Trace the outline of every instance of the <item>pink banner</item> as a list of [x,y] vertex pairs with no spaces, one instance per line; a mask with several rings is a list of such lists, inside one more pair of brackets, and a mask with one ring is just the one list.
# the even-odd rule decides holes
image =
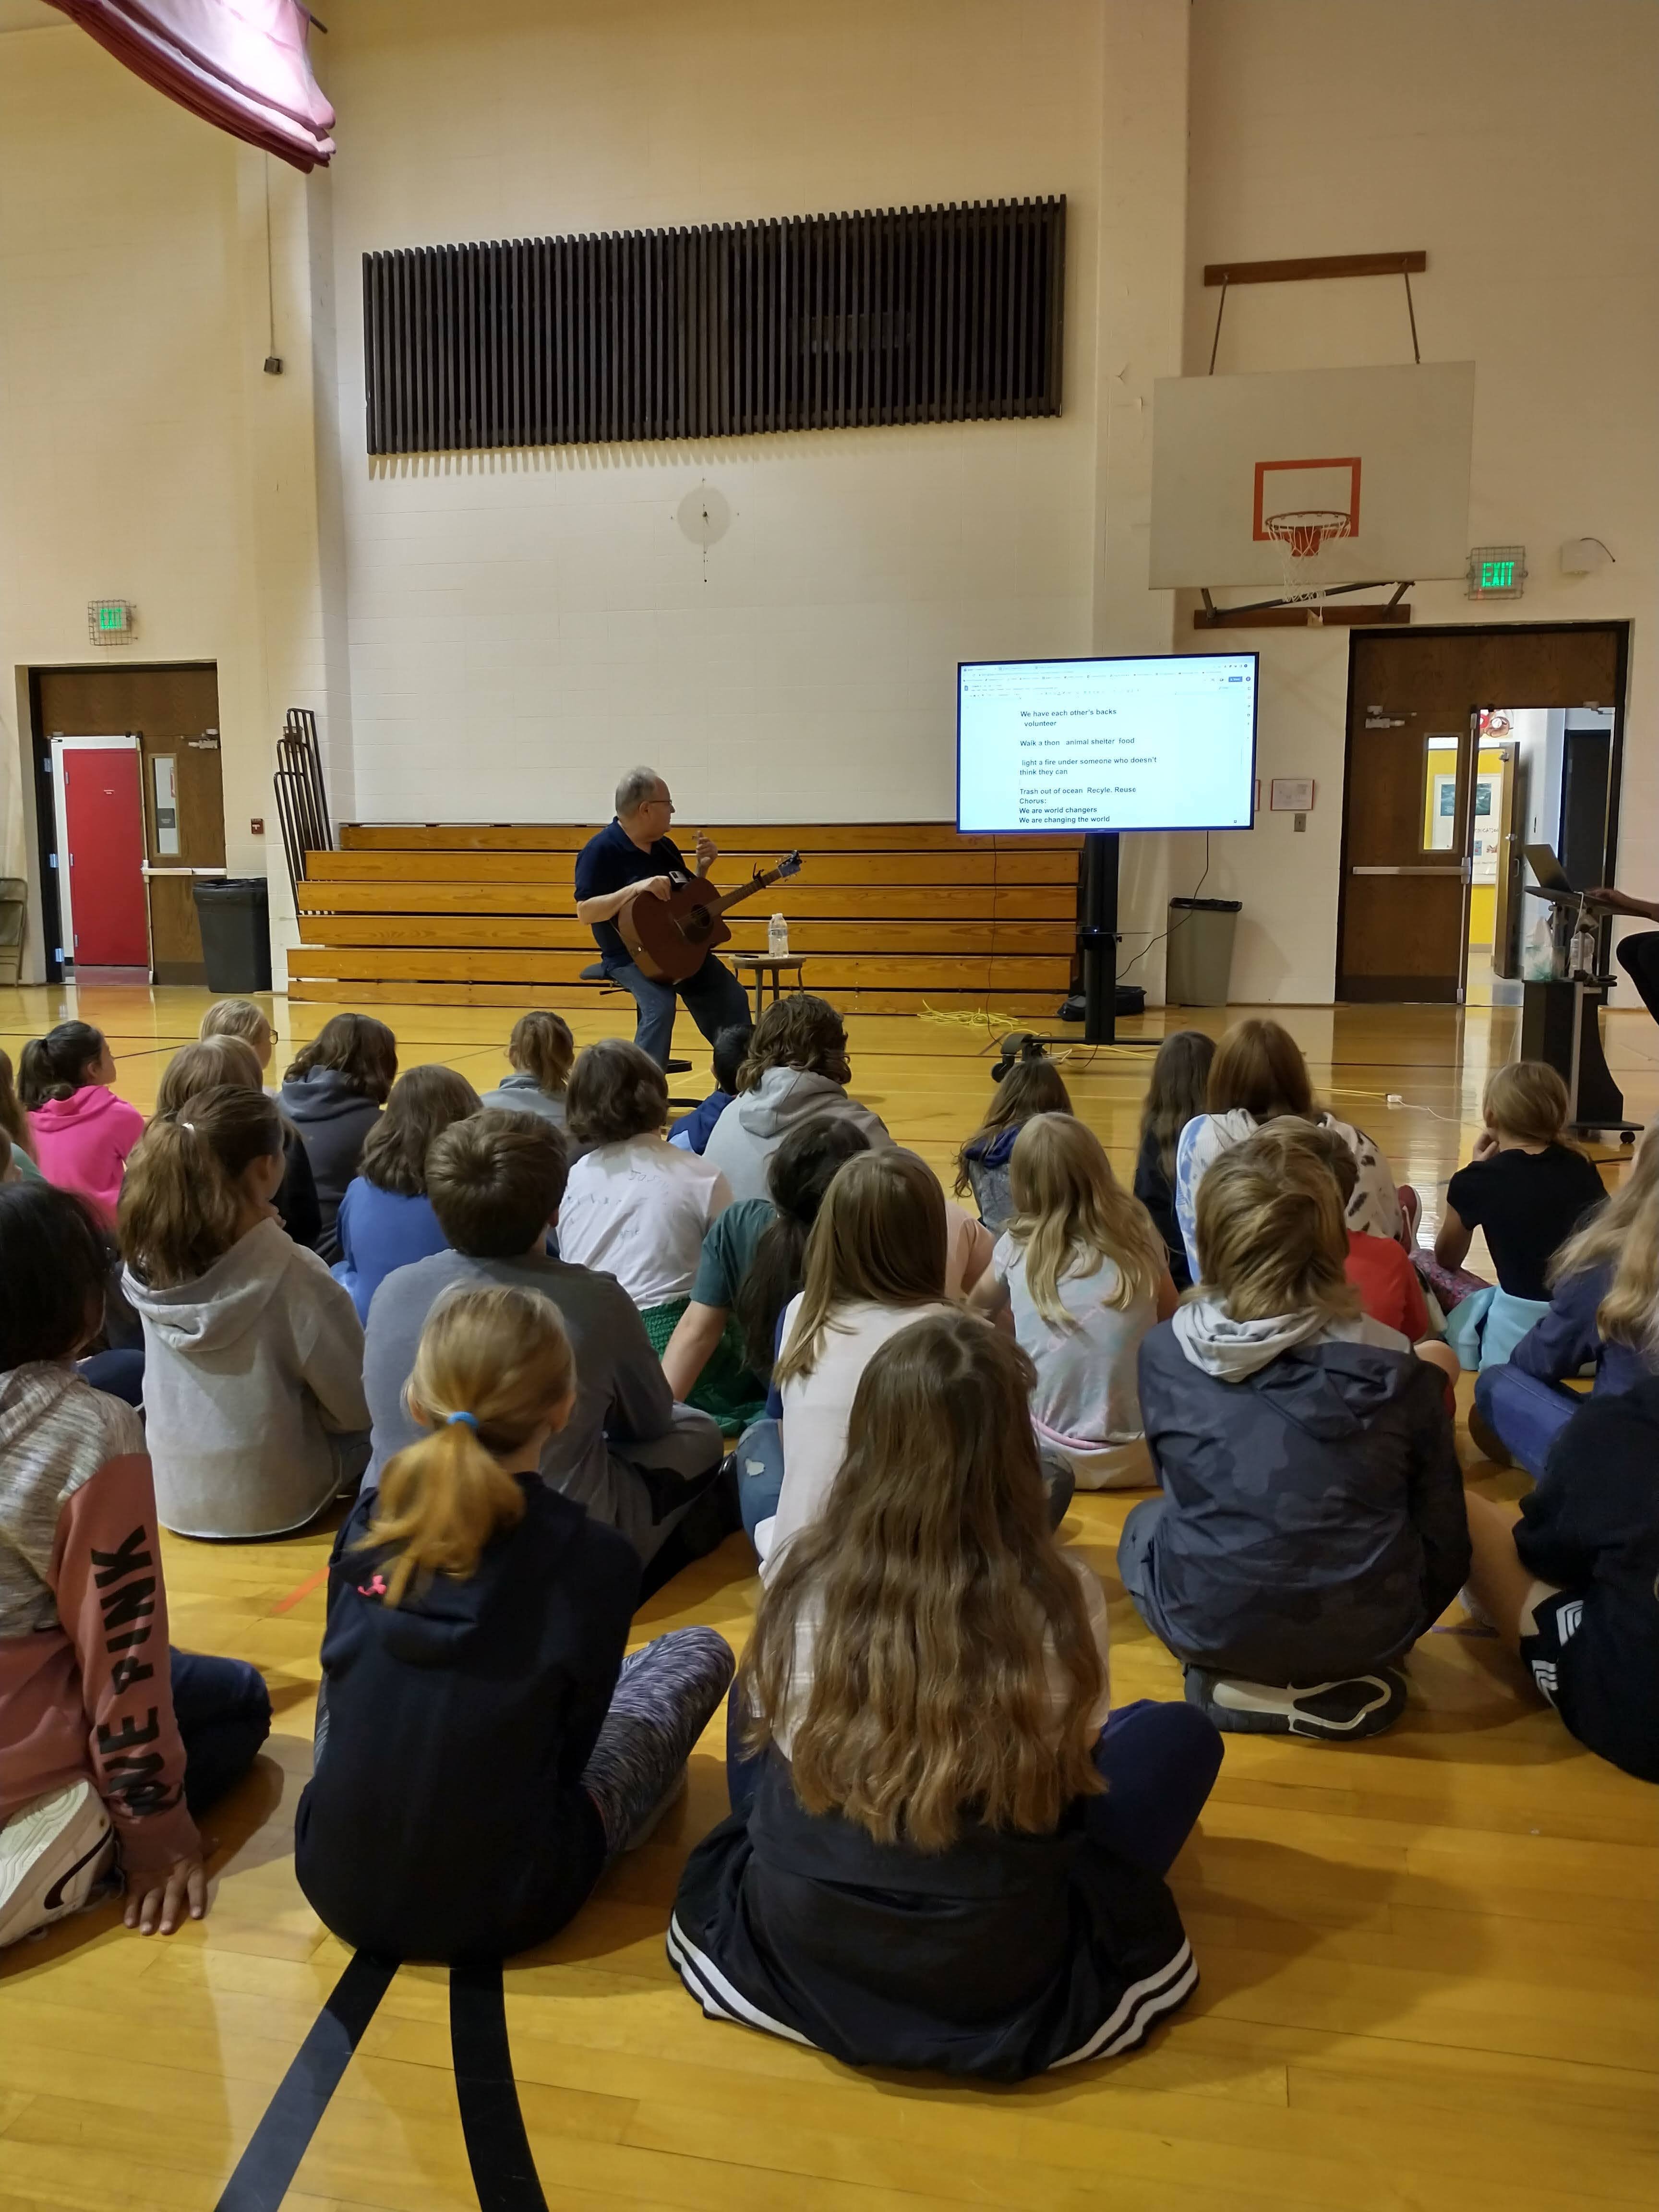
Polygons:
[[313,78],[307,50],[309,14],[296,0],[50,0],[132,71],[178,103],[225,131],[307,171],[331,158],[334,112]]

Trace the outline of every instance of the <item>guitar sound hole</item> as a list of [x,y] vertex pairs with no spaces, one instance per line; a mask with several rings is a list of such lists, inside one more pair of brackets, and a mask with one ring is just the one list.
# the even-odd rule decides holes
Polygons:
[[710,926],[710,919],[707,908],[699,907],[692,908],[682,923],[683,934],[688,941],[696,942],[708,934]]

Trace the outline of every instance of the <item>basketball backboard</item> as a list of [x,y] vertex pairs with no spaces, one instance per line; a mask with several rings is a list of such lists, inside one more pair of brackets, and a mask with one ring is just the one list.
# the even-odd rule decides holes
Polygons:
[[1473,430],[1474,364],[1465,362],[1158,380],[1155,385],[1150,582],[1153,587],[1281,586],[1285,517],[1327,514],[1332,526],[1320,558],[1329,582],[1400,581],[1463,576],[1467,568],[1468,491]]

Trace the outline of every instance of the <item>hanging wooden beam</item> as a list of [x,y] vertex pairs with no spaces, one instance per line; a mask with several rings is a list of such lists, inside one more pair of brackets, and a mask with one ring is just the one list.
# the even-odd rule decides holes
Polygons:
[[1427,264],[1426,251],[1417,251],[1206,264],[1204,270],[1205,287],[1401,275],[1425,272]]

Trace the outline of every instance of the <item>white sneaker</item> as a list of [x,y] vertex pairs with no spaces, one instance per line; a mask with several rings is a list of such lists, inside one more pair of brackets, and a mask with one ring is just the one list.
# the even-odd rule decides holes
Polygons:
[[0,1826],[0,1947],[13,1943],[94,1902],[113,1866],[117,1844],[112,1825],[103,1802],[89,1782],[83,1779],[62,1790],[28,1802]]

